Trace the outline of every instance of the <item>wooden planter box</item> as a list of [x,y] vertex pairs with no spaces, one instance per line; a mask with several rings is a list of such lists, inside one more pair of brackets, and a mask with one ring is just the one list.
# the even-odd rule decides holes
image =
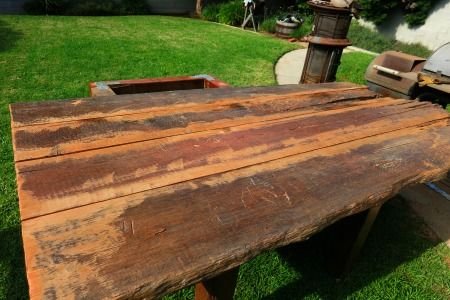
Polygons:
[[198,89],[229,87],[227,86],[229,85],[208,75],[198,75],[196,76],[185,76],[161,78],[152,78],[144,79],[126,80],[112,81],[94,82],[90,83],[90,95],[93,97],[119,95],[128,94],[147,93],[167,91]]
[[291,36],[299,26],[299,24],[297,23],[291,23],[285,22],[278,20],[276,23],[276,35],[279,37],[286,38],[290,38]]

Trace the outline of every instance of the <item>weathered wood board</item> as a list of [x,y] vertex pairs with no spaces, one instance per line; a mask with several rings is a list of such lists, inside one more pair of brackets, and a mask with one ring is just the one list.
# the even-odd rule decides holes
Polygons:
[[238,266],[262,251],[302,240],[341,218],[380,204],[406,185],[441,178],[450,168],[450,132],[448,112],[429,103],[378,97],[364,87],[345,83],[172,92],[22,104],[11,105],[12,127],[26,264],[31,299],[106,298],[155,298]]

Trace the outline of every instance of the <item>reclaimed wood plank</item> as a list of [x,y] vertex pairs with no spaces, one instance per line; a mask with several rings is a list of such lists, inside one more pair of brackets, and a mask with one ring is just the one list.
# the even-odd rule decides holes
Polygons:
[[223,173],[209,176],[115,199],[24,221],[22,225],[28,279],[31,299],[50,298],[109,298],[155,298],[234,268],[265,250],[303,240],[339,219],[381,203],[408,184],[439,179],[450,167],[450,126],[440,127],[429,124],[372,136],[301,154]]
[[90,150],[118,145],[143,141],[205,130],[218,129],[245,124],[279,119],[299,115],[308,114],[325,109],[349,105],[352,100],[351,105],[356,105],[364,100],[376,98],[376,94],[364,87],[357,89],[344,89],[311,93],[285,99],[262,99],[258,101],[245,101],[222,105],[212,103],[182,108],[174,112],[170,110],[162,110],[151,113],[142,113],[120,116],[100,118],[51,124],[46,124],[12,128],[12,133],[14,141],[14,153],[15,161],[20,161]]
[[42,124],[116,116],[138,113],[149,113],[160,110],[170,110],[174,111],[202,103],[220,103],[224,105],[242,101],[248,101],[271,98],[281,98],[284,94],[289,97],[326,90],[345,89],[361,89],[360,85],[345,83],[326,83],[328,84],[294,85],[267,87],[233,88],[209,89],[201,90],[189,90],[143,94],[108,96],[97,98],[81,98],[81,99],[17,103],[11,104],[11,124],[12,128]]
[[336,110],[327,110],[310,115],[288,118],[282,120],[232,127],[225,130],[213,130],[79,153],[16,163],[18,190],[22,220],[79,206],[107,200],[159,187],[261,163],[323,148],[401,129],[425,126],[445,126],[448,122],[449,114],[439,107],[426,102],[421,102],[386,99],[376,101],[366,100],[367,105],[351,106]]

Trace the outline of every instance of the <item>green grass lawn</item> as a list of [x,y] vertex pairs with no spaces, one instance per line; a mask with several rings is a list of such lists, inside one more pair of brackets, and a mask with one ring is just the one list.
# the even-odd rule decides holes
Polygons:
[[341,64],[338,70],[336,77],[338,81],[343,81],[352,82],[360,84],[365,84],[364,74],[365,74],[367,68],[370,63],[374,58],[374,56],[365,53],[357,52],[352,52],[350,53],[344,54],[341,60]]
[[[275,84],[272,67],[278,57],[295,46],[279,40],[219,25],[196,20],[165,17],[106,17],[92,18],[70,17],[21,17],[1,16],[0,24],[0,299],[27,299],[27,288],[24,267],[10,133],[8,104],[12,102],[51,99],[81,97],[88,95],[87,83],[91,81],[208,73],[236,86],[263,85]],[[250,261],[241,268],[236,299],[447,299],[450,295],[450,249],[430,238],[424,225],[406,210],[402,201],[396,200],[384,207],[365,248],[362,257],[345,280],[338,282],[326,272],[326,263],[330,256],[323,234],[303,243],[265,253]],[[363,83],[362,75],[372,56],[359,53],[352,53],[344,56],[338,79]],[[192,299],[192,287],[167,297],[169,299]]]

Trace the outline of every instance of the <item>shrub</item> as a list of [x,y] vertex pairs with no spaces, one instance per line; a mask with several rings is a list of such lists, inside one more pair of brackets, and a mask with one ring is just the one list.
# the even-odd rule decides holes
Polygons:
[[363,9],[361,14],[363,18],[372,21],[374,24],[379,25],[386,21],[390,13],[395,9],[399,7],[400,1],[398,0],[360,0],[359,2]]
[[373,22],[377,25],[380,25],[387,20],[392,12],[392,10],[399,9],[403,10],[405,14],[405,20],[410,27],[424,24],[430,12],[437,0],[363,0],[358,0],[363,9],[362,14],[364,18]]
[[276,25],[277,17],[270,17],[263,21],[260,26],[260,30],[271,33],[275,33],[276,29]]
[[234,0],[229,2],[221,4],[220,7],[218,15],[218,21],[225,24],[230,25],[239,25],[243,22],[245,9],[244,11],[243,2],[240,0]]
[[362,48],[375,52],[379,52],[380,53],[389,50],[395,50],[411,54],[422,57],[428,57],[432,52],[421,44],[408,44],[397,41],[393,39],[388,38],[376,32],[364,27],[360,25],[356,22],[352,22],[349,32],[348,37],[352,41],[353,45]]
[[24,8],[27,13],[32,14],[68,15],[119,15],[142,14],[149,13],[149,8],[146,0],[123,0],[117,1],[109,0],[111,1],[97,0],[80,0],[76,1],[66,0],[30,0],[25,3]]
[[146,0],[121,0],[121,14],[134,15],[150,14],[150,9],[149,5]]
[[301,0],[303,1],[298,1],[298,12],[302,17],[306,17],[311,16],[314,14],[313,11],[307,3],[307,0]]
[[312,31],[312,29],[314,21],[314,17],[312,15],[308,15],[304,17],[303,18],[304,22],[303,23],[300,27],[296,29],[292,35],[292,37],[299,38],[305,37],[305,36],[309,35]]
[[116,5],[119,5],[111,1],[91,0],[81,0],[69,5],[65,11],[65,15],[95,16],[118,15],[121,9]]
[[295,7],[297,3],[302,3],[307,6],[306,3],[309,0],[266,0],[265,2],[265,6],[268,12],[268,14],[272,16],[276,14],[281,11],[287,11],[288,7]]
[[63,13],[66,8],[68,4],[67,1],[63,0],[30,0],[26,2],[25,2],[23,7],[25,11],[29,14],[37,15],[48,14],[55,15],[59,14],[63,14]]
[[202,18],[208,21],[214,22],[218,22],[219,21],[218,17],[221,4],[210,4],[206,6],[205,6],[202,11]]
[[425,0],[427,1],[420,0],[416,0],[415,5],[412,9],[410,5],[410,7],[407,11],[405,15],[405,21],[411,26],[419,26],[424,24],[430,12],[431,11],[436,0]]
[[239,25],[243,22],[245,9],[244,11],[243,1],[239,0],[230,0],[232,1],[223,2],[221,1],[209,4],[204,7],[202,11],[202,18],[209,21],[217,22],[235,26]]

